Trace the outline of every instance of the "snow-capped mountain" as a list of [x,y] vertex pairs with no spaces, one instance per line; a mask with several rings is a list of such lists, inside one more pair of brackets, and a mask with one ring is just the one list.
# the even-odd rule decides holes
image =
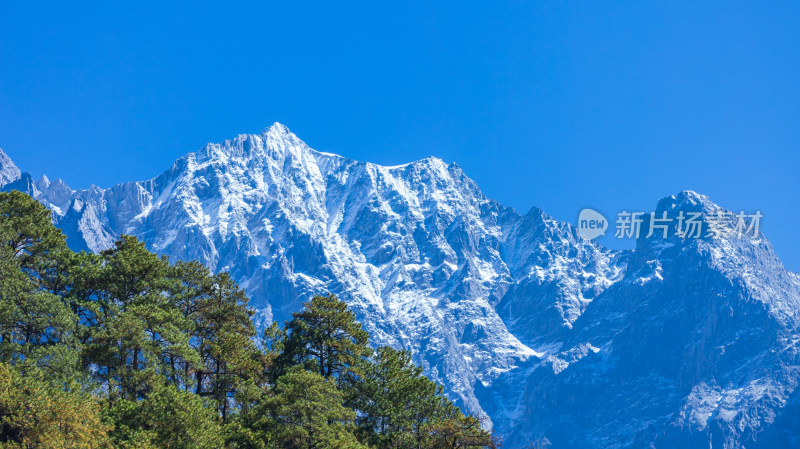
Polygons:
[[[611,251],[580,238],[572,226],[553,219],[535,207],[526,216],[485,197],[457,165],[430,158],[399,166],[385,167],[312,150],[281,124],[276,124],[259,134],[241,136],[187,155],[153,180],[73,191],[61,181],[33,180],[0,152],[0,186],[28,192],[50,207],[73,249],[103,250],[124,232],[144,240],[152,250],[180,260],[199,260],[215,271],[228,271],[251,296],[259,324],[285,319],[314,293],[335,292],[354,309],[376,343],[410,348],[429,376],[444,384],[449,395],[471,413],[485,416],[513,449],[537,440],[559,447],[790,447],[800,441],[799,357],[800,275],[786,271],[764,238],[640,239],[634,252]],[[718,207],[699,194],[684,192],[659,202],[657,211],[716,213]]]
[[[520,427],[525,435],[546,435],[555,447],[633,447],[680,448],[798,447],[800,435],[797,383],[800,378],[800,285],[797,275],[786,271],[763,235],[709,238],[704,228],[700,238],[677,237],[673,225],[666,240],[657,235],[638,240],[624,277],[601,293],[574,323],[558,352],[549,354],[527,379],[523,417]],[[665,212],[676,224],[679,213],[701,212],[705,217],[716,216],[720,208],[703,196],[689,191],[658,202],[656,217]]]
[[0,148],[0,186],[5,185],[11,182],[15,181],[20,178],[21,174],[19,169],[7,155]]

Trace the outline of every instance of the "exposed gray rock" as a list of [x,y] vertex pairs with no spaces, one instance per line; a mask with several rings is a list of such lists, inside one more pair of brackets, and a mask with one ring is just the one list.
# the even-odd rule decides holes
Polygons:
[[18,168],[2,149],[0,149],[0,187],[4,185],[8,184],[19,179],[21,174]]
[[[312,150],[279,123],[259,134],[241,136],[187,155],[153,180],[73,191],[64,184],[23,174],[4,187],[27,191],[52,209],[72,248],[98,251],[110,247],[120,234],[134,234],[155,251],[179,260],[199,260],[215,271],[229,271],[253,299],[259,325],[286,318],[314,293],[335,292],[354,309],[377,343],[409,348],[429,376],[444,384],[449,395],[470,413],[486,416],[513,449],[536,439],[560,447],[791,447],[798,442],[798,312],[800,308],[800,276],[784,269],[765,238],[639,239],[635,251],[611,251],[578,237],[574,228],[534,209],[524,216],[486,197],[458,166],[432,158],[389,168]],[[718,207],[699,194],[684,192],[659,202],[658,211],[715,213]]]

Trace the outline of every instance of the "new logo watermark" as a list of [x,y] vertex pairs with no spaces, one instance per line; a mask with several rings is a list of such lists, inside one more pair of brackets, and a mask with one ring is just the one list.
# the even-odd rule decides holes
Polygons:
[[585,239],[591,240],[605,234],[608,227],[608,220],[600,213],[591,209],[584,209],[579,213],[578,226],[578,234]]

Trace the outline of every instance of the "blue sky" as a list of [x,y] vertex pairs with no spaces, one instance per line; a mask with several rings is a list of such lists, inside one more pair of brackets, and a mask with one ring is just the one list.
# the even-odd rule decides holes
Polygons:
[[398,164],[432,155],[460,164],[488,195],[523,212],[536,205],[557,218],[574,222],[581,208],[592,207],[611,215],[622,209],[650,211],[661,197],[686,189],[698,190],[729,209],[763,212],[762,227],[789,268],[800,271],[800,175],[800,3],[796,2],[657,2],[429,2],[312,3],[308,2],[251,3],[108,2],[78,7],[64,2],[5,2],[0,5],[0,145],[22,169],[66,180],[72,187],[109,186],[118,182],[150,178],[167,168],[176,158],[207,143],[259,130],[279,120],[316,149],[385,164]]

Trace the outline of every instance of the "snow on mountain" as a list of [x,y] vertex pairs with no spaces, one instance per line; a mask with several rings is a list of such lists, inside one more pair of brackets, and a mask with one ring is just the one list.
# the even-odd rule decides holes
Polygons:
[[[797,416],[796,389],[800,375],[799,329],[800,323],[800,286],[795,275],[786,271],[764,236],[709,238],[705,225],[700,239],[676,237],[674,223],[666,240],[657,235],[639,239],[623,278],[601,293],[574,323],[571,333],[558,353],[548,355],[527,379],[523,419],[519,424],[520,431],[510,443],[520,443],[523,435],[548,439],[556,448],[623,447],[684,448],[795,447],[784,438],[797,438],[800,427],[781,427],[776,416]],[[720,208],[703,196],[691,191],[659,201],[656,216],[664,212],[675,220],[680,213],[699,212],[705,217],[717,215]],[[795,404],[788,403],[794,393]]]
[[[800,408],[797,353],[800,276],[785,270],[762,235],[755,239],[639,239],[636,251],[613,252],[578,237],[574,228],[533,208],[526,216],[485,197],[457,165],[430,158],[399,166],[385,167],[312,150],[281,124],[275,124],[260,134],[240,136],[187,155],[153,180],[73,191],[61,181],[33,180],[26,172],[4,187],[27,191],[50,207],[73,248],[97,251],[108,248],[121,233],[135,235],[155,251],[182,260],[199,260],[215,271],[229,271],[253,299],[259,325],[286,318],[314,293],[335,292],[354,309],[376,343],[410,348],[429,376],[444,384],[448,394],[469,412],[482,416],[506,438],[508,447],[522,447],[534,439],[553,442],[554,447],[738,447],[755,439],[780,447],[798,436],[796,415]],[[661,201],[657,207],[671,216],[683,211],[717,212],[717,205],[691,191]],[[0,168],[14,166],[0,158]]]
[[21,175],[20,171],[17,167],[13,162],[1,148],[0,151],[0,186],[4,185],[17,180]]
[[34,180],[30,173],[24,172],[13,181],[1,186],[3,190],[19,190],[29,194],[50,208],[54,212],[55,216],[60,216],[69,205],[75,193],[69,186],[60,179],[51,182],[46,175],[41,177],[38,181]]

